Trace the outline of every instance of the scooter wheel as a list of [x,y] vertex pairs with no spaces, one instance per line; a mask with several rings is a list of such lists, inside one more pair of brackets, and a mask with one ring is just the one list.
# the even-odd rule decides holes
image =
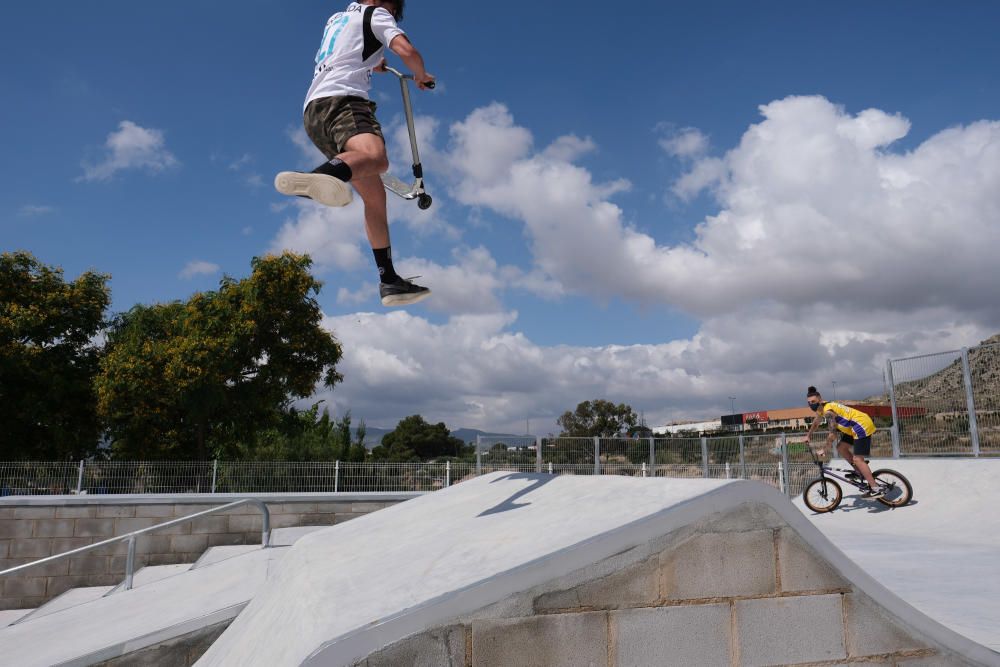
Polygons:
[[432,203],[432,199],[430,195],[422,194],[418,196],[417,202],[418,206],[421,210],[425,210],[431,207]]

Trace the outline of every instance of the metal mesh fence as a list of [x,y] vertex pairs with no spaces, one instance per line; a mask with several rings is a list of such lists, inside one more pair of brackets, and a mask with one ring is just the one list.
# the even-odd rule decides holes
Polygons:
[[1000,344],[990,344],[971,349],[968,354],[968,361],[970,370],[971,390],[974,403],[975,423],[977,427],[978,441],[981,454],[1000,455],[1000,390]]
[[886,364],[901,455],[933,455],[959,456],[1000,455],[1000,344],[988,344],[966,349],[892,360]]

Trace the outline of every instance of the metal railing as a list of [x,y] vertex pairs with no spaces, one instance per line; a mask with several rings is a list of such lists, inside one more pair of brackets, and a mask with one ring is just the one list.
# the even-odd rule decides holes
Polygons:
[[[795,469],[800,465],[812,465],[802,433],[744,433],[720,437],[664,438],[544,438],[531,436],[511,438],[479,437],[473,459],[417,463],[364,462],[184,462],[123,462],[115,461],[64,463],[28,462],[0,463],[0,495],[191,493],[230,493],[251,495],[263,493],[416,492],[440,490],[470,477],[497,471],[533,472],[582,475],[612,474],[643,477],[689,477],[759,479],[789,494],[797,493]],[[881,429],[874,435],[872,456],[885,457],[893,455],[889,430]]]
[[270,544],[270,518],[269,511],[265,503],[256,498],[245,498],[223,505],[118,536],[106,540],[0,571],[0,576],[18,573],[27,569],[54,562],[124,541],[128,543],[125,577],[122,590],[130,590],[133,583],[136,541],[139,536],[162,529],[194,520],[201,517],[230,509],[249,503],[255,504],[262,512],[262,548],[268,548]]

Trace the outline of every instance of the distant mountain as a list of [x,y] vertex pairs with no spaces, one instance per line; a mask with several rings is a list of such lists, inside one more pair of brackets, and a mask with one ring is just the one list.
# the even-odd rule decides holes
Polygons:
[[[894,388],[897,403],[920,404],[924,401],[939,401],[944,397],[954,398],[960,402],[956,409],[964,409],[965,388],[961,360],[957,357],[954,362],[942,369],[923,378],[897,383]],[[970,373],[977,402],[977,411],[988,407],[979,403],[984,400],[994,402],[1000,395],[1000,333],[986,340],[969,352]],[[886,396],[876,396],[867,400],[886,400]]]

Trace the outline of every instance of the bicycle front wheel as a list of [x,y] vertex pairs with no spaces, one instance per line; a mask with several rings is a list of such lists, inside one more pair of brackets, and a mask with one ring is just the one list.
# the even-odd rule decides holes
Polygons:
[[886,487],[884,496],[878,498],[878,501],[891,507],[900,507],[905,505],[911,501],[913,492],[910,482],[899,472],[889,469],[883,469],[872,472],[873,476],[882,484]]
[[838,507],[842,499],[842,490],[839,484],[831,479],[823,478],[818,478],[809,483],[803,493],[803,499],[806,505],[813,511],[819,513],[830,512]]

